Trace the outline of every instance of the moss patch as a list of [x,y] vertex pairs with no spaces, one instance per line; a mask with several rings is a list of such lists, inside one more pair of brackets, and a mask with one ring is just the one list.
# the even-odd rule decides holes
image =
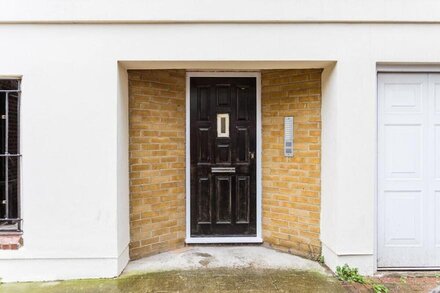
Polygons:
[[244,292],[248,291],[257,292],[287,291],[302,292],[346,292],[335,278],[312,272],[285,270],[226,269],[207,269],[205,270],[181,271],[162,272],[125,275],[114,279],[99,279],[53,282],[18,283],[0,285],[0,292],[16,292],[49,293],[74,292],[89,293],[103,292],[107,293],[126,292],[136,293],[145,292]]

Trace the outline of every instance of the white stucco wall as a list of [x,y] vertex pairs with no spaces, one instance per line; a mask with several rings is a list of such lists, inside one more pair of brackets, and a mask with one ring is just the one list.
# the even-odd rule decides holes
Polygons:
[[[22,216],[24,220],[24,247],[17,251],[0,251],[0,277],[7,281],[116,276],[126,264],[129,239],[128,203],[127,106],[125,65],[131,68],[164,67],[230,69],[326,66],[323,88],[322,235],[324,257],[331,268],[346,262],[359,267],[364,274],[375,271],[376,205],[376,62],[440,63],[440,24],[324,23],[221,24],[217,23],[159,24],[4,24],[0,26],[0,75],[23,75],[22,114],[22,145],[23,163]],[[39,9],[23,13],[26,19],[31,17],[50,18]],[[0,19],[18,19],[19,14],[13,9],[10,15],[0,11]],[[266,15],[261,6],[254,18]],[[204,61],[243,61],[247,62],[208,63]],[[434,10],[428,9],[422,19],[428,19]],[[68,9],[58,17],[68,19],[64,14],[74,14]],[[406,8],[401,11],[402,17],[411,15]],[[139,11],[133,9],[133,20]],[[160,63],[139,61],[165,61]],[[410,1],[401,1],[408,6]]]
[[0,21],[17,22],[43,21],[47,22],[91,22],[106,22],[111,21],[122,22],[205,21],[305,21],[328,21],[332,22],[359,21],[395,21],[438,22],[438,1],[434,0],[415,1],[411,0],[371,0],[367,1],[359,0],[279,0],[275,1],[261,0],[225,0],[221,1],[211,0],[202,1],[198,0],[164,0],[158,1],[130,0],[126,1],[116,0],[105,0],[83,1],[67,0],[63,1],[51,0],[20,0],[18,1],[4,1],[0,14]]

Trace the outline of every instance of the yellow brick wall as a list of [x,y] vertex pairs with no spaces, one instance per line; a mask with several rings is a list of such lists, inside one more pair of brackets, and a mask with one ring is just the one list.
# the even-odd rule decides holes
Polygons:
[[[317,257],[320,253],[321,246],[319,238],[320,228],[320,172],[321,148],[321,69],[311,70],[271,70],[262,72],[262,100],[263,160],[262,164],[263,174],[263,235],[265,243],[273,247],[311,258]],[[284,116],[294,116],[294,158],[284,158],[283,147]]]
[[130,156],[130,258],[134,259],[184,246],[185,228],[185,70],[152,70],[150,71],[129,71]]
[[[321,247],[319,239],[320,203],[321,116],[321,69],[314,70],[278,70],[262,71],[263,185],[263,235],[265,243],[275,248],[312,258],[319,255]],[[152,70],[150,71],[129,71],[130,109],[130,257],[134,259],[184,246],[185,228],[185,70]],[[283,120],[285,116],[294,116],[294,148],[295,154],[293,158],[284,158],[283,153]]]

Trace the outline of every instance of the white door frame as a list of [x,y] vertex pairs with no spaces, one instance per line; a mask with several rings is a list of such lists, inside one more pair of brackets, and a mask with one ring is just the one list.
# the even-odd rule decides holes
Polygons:
[[[260,72],[187,72],[186,77],[186,181],[186,237],[185,242],[189,244],[218,243],[259,243],[263,242],[262,237],[262,171],[261,165],[262,159],[262,142],[261,113],[261,76]],[[256,198],[256,208],[257,232],[255,237],[191,237],[191,208],[190,199],[191,195],[190,158],[190,150],[191,146],[190,135],[190,77],[252,77],[256,78],[256,106],[257,110],[256,117]]]
[[424,64],[402,63],[382,63],[376,63],[376,100],[377,104],[376,113],[376,179],[375,206],[375,237],[374,242],[375,270],[378,271],[411,270],[438,270],[440,267],[413,267],[409,268],[405,267],[400,267],[382,268],[378,266],[378,244],[379,223],[378,219],[379,215],[378,213],[379,207],[379,158],[378,154],[379,150],[379,125],[380,121],[379,104],[379,74],[384,73],[427,73],[425,74],[434,73],[440,73],[440,64],[429,64],[431,63]]

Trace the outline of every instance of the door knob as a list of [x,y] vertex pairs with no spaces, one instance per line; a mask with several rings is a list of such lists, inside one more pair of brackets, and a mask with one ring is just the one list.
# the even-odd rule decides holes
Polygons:
[[249,152],[249,156],[252,161],[255,157],[255,153],[253,152]]

